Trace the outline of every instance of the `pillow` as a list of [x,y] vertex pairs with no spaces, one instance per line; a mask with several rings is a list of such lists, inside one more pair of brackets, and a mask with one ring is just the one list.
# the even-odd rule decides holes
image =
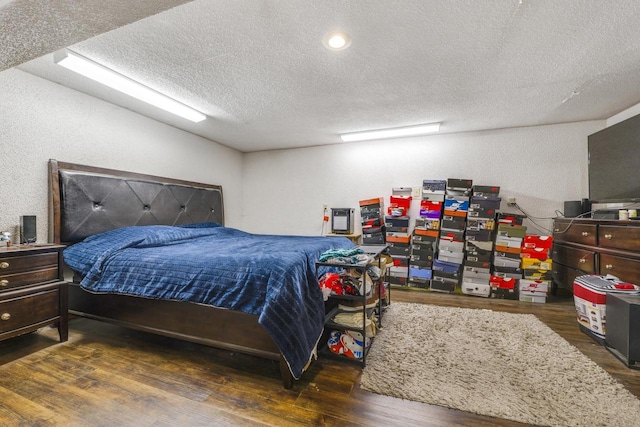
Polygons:
[[186,224],[178,225],[178,227],[187,228],[209,228],[222,227],[222,225],[215,222],[203,222],[205,223],[200,223]]

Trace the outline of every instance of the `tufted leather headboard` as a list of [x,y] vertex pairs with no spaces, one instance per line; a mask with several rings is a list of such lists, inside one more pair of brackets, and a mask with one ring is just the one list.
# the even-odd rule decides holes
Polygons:
[[206,222],[215,222],[224,225],[223,199],[221,186],[184,181],[147,175],[66,163],[50,160],[51,216],[50,220],[51,240],[56,243],[71,244],[79,241],[91,235],[122,227],[136,225],[173,225]]

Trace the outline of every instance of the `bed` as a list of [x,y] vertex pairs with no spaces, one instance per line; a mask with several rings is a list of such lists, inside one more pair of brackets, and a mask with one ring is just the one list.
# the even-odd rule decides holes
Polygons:
[[[51,214],[51,241],[67,245],[65,261],[73,273],[73,280],[69,287],[70,314],[119,324],[123,326],[278,361],[283,385],[290,389],[310,361],[321,334],[324,321],[324,305],[317,281],[314,262],[322,251],[334,248],[349,248],[354,245],[347,238],[256,235],[225,227],[222,188],[217,186],[50,160]],[[143,282],[130,282],[131,276]],[[198,271],[185,271],[188,266]]]

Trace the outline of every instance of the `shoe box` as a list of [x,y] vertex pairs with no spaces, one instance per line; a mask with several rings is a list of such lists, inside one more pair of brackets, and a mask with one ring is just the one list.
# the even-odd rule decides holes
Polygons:
[[443,202],[446,190],[447,185],[447,181],[443,180],[423,180],[422,193],[422,200],[427,200],[433,202]]
[[452,196],[463,196],[467,197],[471,196],[473,184],[473,181],[470,179],[466,179],[448,178],[446,185],[446,194]]
[[496,276],[492,275],[490,279],[491,293],[491,297],[494,298],[501,299],[518,300],[518,285],[519,279],[513,278],[508,278]]

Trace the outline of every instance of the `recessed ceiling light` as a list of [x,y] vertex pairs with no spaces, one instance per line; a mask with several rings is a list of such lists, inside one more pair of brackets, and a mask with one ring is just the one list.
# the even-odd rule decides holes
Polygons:
[[323,43],[325,47],[331,50],[341,50],[345,49],[350,46],[351,42],[351,38],[347,34],[343,32],[333,32],[326,35],[323,40]]
[[385,139],[397,137],[401,137],[423,135],[425,134],[439,132],[440,123],[431,123],[412,126],[365,131],[342,134],[340,135],[341,139],[345,142],[362,141],[366,140]]

